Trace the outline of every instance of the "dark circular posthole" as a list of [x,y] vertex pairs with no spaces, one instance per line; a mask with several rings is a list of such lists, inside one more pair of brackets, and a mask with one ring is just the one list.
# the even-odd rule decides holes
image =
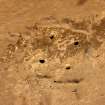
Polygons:
[[71,67],[69,66],[67,66],[66,69],[67,70],[71,69]]
[[50,35],[50,39],[53,39],[54,38],[53,34],[51,37]]
[[41,63],[45,63],[45,61],[46,60],[42,59],[38,61]]
[[54,84],[55,83],[58,81],[54,80]]
[[74,45],[77,45],[75,46],[79,45],[79,43],[77,40],[75,43],[74,41]]

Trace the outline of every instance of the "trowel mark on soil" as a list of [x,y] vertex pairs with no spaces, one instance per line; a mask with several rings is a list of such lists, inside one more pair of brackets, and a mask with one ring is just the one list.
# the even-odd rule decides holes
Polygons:
[[77,88],[73,90],[72,93],[75,94],[76,99],[79,100],[80,99],[80,95]]
[[85,4],[88,0],[78,0],[77,5],[80,6]]
[[51,79],[51,76],[47,75],[41,75],[37,74],[36,77],[40,79]]
[[54,80],[54,83],[64,83],[65,85],[65,83],[78,84],[83,81],[83,78],[78,78],[80,79],[74,78],[76,79],[66,80]]

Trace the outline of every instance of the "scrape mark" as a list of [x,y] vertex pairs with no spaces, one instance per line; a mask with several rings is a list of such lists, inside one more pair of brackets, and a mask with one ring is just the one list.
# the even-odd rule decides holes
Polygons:
[[81,79],[77,79],[65,80],[58,80],[56,81],[55,79],[54,83],[68,83],[75,84],[79,84],[82,80],[83,82],[83,78],[79,78]]
[[81,79],[75,79],[69,80],[66,82],[70,83],[74,83],[77,84],[81,82],[83,79],[84,78],[79,78]]
[[42,79],[47,78],[45,79],[50,79],[51,77],[47,75],[41,75],[37,74],[36,77]]
[[75,94],[76,99],[79,100],[80,99],[80,95],[78,91],[78,89],[74,89],[72,92],[74,93],[72,94]]
[[88,1],[86,0],[78,0],[77,5],[80,5],[78,6],[83,5]]

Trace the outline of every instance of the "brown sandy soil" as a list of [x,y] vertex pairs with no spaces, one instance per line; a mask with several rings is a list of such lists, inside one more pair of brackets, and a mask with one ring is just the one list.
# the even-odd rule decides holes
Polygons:
[[105,105],[105,0],[9,0],[0,0],[0,105]]

